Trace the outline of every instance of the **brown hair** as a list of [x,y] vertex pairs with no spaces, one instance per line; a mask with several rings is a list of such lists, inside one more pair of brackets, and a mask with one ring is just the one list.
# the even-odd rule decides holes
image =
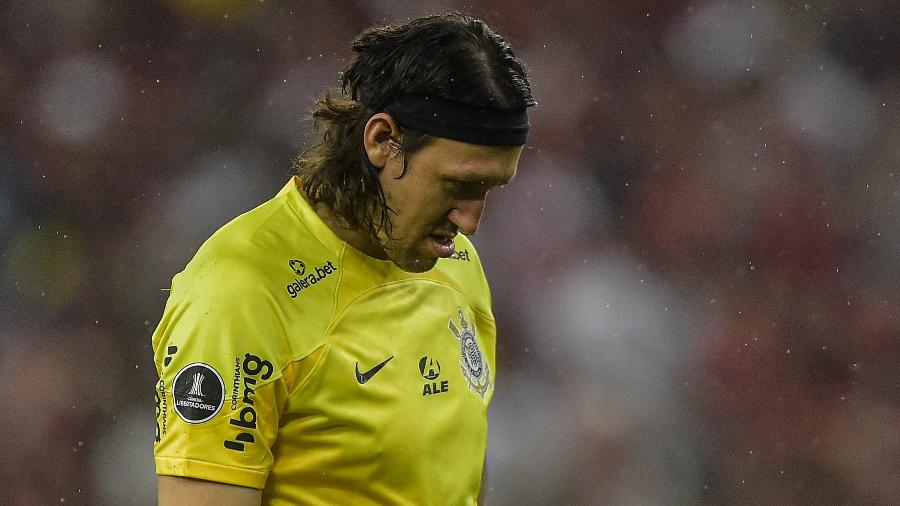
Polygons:
[[[378,169],[372,165],[363,148],[363,130],[369,118],[400,93],[430,94],[470,106],[501,108],[515,108],[534,105],[530,84],[522,66],[504,39],[495,33],[482,21],[460,13],[450,13],[416,19],[404,25],[375,27],[362,32],[351,44],[356,55],[343,72],[341,94],[327,93],[317,101],[312,116],[317,131],[323,131],[321,141],[298,156],[294,164],[295,171],[303,179],[303,189],[311,202],[327,204],[343,224],[354,229],[365,229],[374,237],[382,228],[390,234],[390,213],[378,177]],[[405,128],[401,125],[397,152],[403,156],[404,168],[410,156],[427,145],[434,138]]]

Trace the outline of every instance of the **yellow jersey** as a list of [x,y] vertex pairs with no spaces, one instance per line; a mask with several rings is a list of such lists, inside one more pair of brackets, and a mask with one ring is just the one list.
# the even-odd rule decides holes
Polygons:
[[157,371],[155,461],[157,474],[194,478],[261,489],[264,505],[475,505],[479,492],[486,449],[488,405],[493,394],[495,367],[495,328],[488,286],[476,251],[466,236],[456,236],[456,253],[425,273],[407,273],[391,263],[366,256],[338,238],[324,223],[302,195],[295,177],[272,199],[226,224],[206,241],[184,270],[174,277],[165,311],[152,339]]

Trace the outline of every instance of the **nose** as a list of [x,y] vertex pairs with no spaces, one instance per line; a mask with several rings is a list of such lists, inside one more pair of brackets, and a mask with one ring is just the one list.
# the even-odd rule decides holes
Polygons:
[[470,200],[458,201],[455,206],[448,215],[448,219],[465,235],[471,235],[475,234],[479,225],[485,206],[485,199]]

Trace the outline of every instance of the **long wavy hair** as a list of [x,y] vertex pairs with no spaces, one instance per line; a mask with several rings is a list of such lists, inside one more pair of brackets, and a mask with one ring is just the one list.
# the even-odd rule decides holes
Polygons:
[[[378,169],[372,165],[363,147],[363,131],[368,120],[400,93],[429,94],[470,106],[506,109],[535,105],[527,75],[507,42],[480,20],[456,12],[419,18],[403,25],[370,27],[354,39],[351,46],[356,55],[343,71],[340,93],[327,92],[316,102],[312,115],[316,131],[321,133],[321,141],[299,155],[294,162],[295,172],[301,177],[303,190],[311,202],[327,204],[345,227],[368,231],[374,238],[381,229],[391,233],[391,214],[378,178]],[[403,128],[402,123],[396,152],[403,156],[404,170],[410,157],[433,140],[431,136]]]

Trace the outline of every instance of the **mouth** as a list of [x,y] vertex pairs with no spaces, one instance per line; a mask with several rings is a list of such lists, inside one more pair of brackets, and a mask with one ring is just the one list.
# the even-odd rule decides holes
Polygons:
[[454,236],[439,234],[434,234],[429,237],[434,253],[441,258],[448,258],[454,253],[455,249]]

